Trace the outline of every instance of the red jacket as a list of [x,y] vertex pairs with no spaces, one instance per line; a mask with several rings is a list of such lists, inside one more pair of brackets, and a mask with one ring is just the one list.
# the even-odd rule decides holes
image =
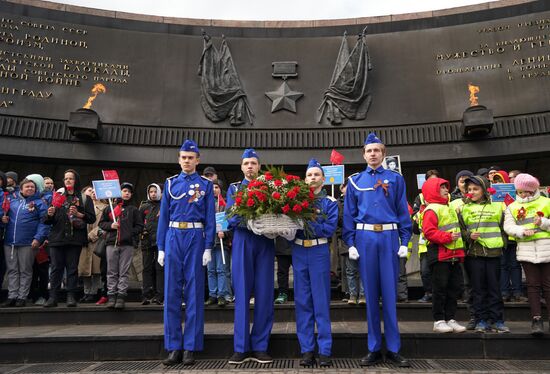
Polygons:
[[[422,229],[425,238],[429,241],[428,250],[428,258],[430,263],[439,261],[440,262],[448,261],[454,258],[459,259],[461,263],[465,255],[464,249],[450,250],[443,245],[453,242],[451,233],[439,230],[438,227],[438,218],[434,211],[428,210],[423,212]],[[422,188],[423,195],[427,204],[434,203],[448,205],[448,198],[442,197],[440,193],[441,186],[446,184],[449,188],[449,182],[440,178],[429,178],[424,184]]]

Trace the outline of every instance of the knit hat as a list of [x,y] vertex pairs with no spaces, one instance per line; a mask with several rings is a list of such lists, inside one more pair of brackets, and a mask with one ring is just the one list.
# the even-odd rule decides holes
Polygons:
[[517,175],[514,181],[514,185],[517,191],[518,190],[529,191],[533,191],[533,192],[537,191],[540,185],[540,183],[537,178],[529,174],[525,173],[522,173]]
[[499,176],[502,181],[501,183],[510,183],[510,179],[508,174],[507,172],[503,170],[502,170],[497,171],[493,176],[493,182],[495,183],[499,183],[495,181],[495,177]]
[[44,179],[41,175],[37,174],[30,174],[32,175],[28,175],[25,179],[27,179],[32,181],[35,183],[37,190],[37,191],[40,195],[43,191],[44,189]]
[[473,172],[472,172],[469,170],[462,170],[457,173],[455,178],[456,184],[457,185],[460,178],[464,176],[470,177],[474,176]]
[[480,176],[470,176],[472,177],[468,177],[465,181],[466,187],[470,184],[474,184],[482,188],[484,197],[484,200],[489,201],[490,199],[490,194],[488,190],[491,186],[489,181],[486,177]]
[[17,173],[13,171],[9,171],[5,173],[6,177],[6,178],[10,178],[14,180],[17,185],[18,181],[18,173]]

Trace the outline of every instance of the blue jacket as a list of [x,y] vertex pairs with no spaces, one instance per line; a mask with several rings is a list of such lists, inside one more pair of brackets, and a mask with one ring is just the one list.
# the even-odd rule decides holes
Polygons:
[[315,197],[314,206],[318,213],[316,219],[307,223],[309,227],[310,233],[306,230],[299,230],[297,233],[297,238],[303,239],[326,238],[330,239],[333,235],[337,227],[338,219],[338,202],[332,197],[327,195],[323,189],[320,194]]
[[43,199],[36,192],[34,195],[24,199],[19,193],[16,198],[10,198],[10,209],[8,213],[9,221],[6,225],[4,241],[4,245],[26,246],[30,246],[33,240],[36,239],[41,243],[46,239],[50,229],[49,225],[44,224],[44,220],[46,216],[48,207]]

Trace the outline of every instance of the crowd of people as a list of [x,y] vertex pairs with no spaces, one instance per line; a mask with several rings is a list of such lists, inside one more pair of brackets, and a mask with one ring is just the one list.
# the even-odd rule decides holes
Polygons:
[[[165,348],[171,353],[164,364],[194,363],[193,353],[203,349],[204,305],[223,306],[235,302],[235,352],[229,363],[239,364],[252,359],[262,363],[271,362],[267,349],[273,318],[273,304],[287,303],[290,294],[289,273],[292,265],[298,337],[303,354],[302,365],[309,366],[315,362],[315,324],[320,366],[331,365],[331,335],[329,311],[332,263],[336,257],[343,278],[342,287],[346,303],[365,305],[369,313],[369,353],[360,363],[370,366],[382,360],[379,303],[382,296],[387,352],[386,358],[402,367],[409,364],[401,355],[395,302],[407,300],[405,264],[412,251],[412,232],[416,234],[421,277],[424,294],[417,302],[432,303],[433,331],[441,334],[466,331],[508,333],[504,315],[504,301],[529,301],[533,336],[544,334],[541,297],[550,304],[550,199],[541,195],[539,179],[518,170],[504,171],[498,165],[473,171],[461,170],[454,179],[455,188],[435,170],[426,171],[424,186],[412,205],[407,203],[404,180],[399,173],[381,167],[386,148],[373,133],[366,140],[363,155],[369,167],[363,172],[350,176],[340,188],[341,195],[338,201],[325,193],[323,168],[313,158],[306,169],[306,181],[315,193],[320,214],[313,224],[313,234],[299,231],[295,240],[271,239],[250,232],[237,215],[229,219],[229,231],[217,230],[214,215],[232,208],[238,191],[259,175],[259,155],[252,149],[246,149],[240,162],[244,180],[229,185],[224,199],[224,185],[211,165],[199,176],[196,171],[200,156],[196,143],[186,140],[178,155],[182,172],[170,178],[163,185],[152,183],[147,186],[147,199],[138,205],[133,202],[134,186],[126,181],[120,184],[122,196],[112,204],[97,198],[91,185],[82,186],[79,174],[73,169],[65,170],[61,188],[55,189],[53,179],[32,173],[19,181],[17,172],[0,173],[1,232],[0,281],[7,274],[8,295],[3,307],[23,307],[31,302],[42,307],[57,307],[63,283],[68,307],[76,307],[78,303],[92,303],[122,310],[127,299],[130,268],[135,250],[140,250],[143,262],[142,304],[164,305]],[[495,183],[512,183],[517,194],[515,199],[492,203]],[[470,319],[464,327],[455,320],[457,303],[461,298],[468,304]],[[253,329],[249,330],[249,303],[255,303]],[[186,305],[185,333],[181,331],[181,303]],[[274,269],[276,258],[278,294],[274,296]],[[526,278],[527,299],[522,290],[522,268]]]

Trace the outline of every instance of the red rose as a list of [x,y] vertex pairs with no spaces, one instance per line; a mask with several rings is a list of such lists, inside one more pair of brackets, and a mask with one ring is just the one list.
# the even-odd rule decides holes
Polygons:
[[283,182],[279,179],[278,179],[274,181],[274,185],[277,187],[278,187],[282,186]]
[[266,172],[264,175],[266,180],[269,181],[273,179],[273,175],[269,172]]
[[249,198],[247,201],[247,206],[250,207],[254,206],[255,202],[252,198]]
[[297,195],[300,191],[300,187],[296,186],[293,188],[293,190]]
[[294,205],[294,206],[292,210],[297,213],[300,213],[302,210],[302,206],[298,204]]
[[235,202],[237,205],[241,205],[242,201],[242,197],[238,196],[235,200]]
[[272,197],[275,199],[280,199],[281,196],[279,192],[273,192]]
[[282,210],[284,214],[288,213],[290,211],[290,207],[287,203],[286,205],[282,207]]
[[296,192],[293,191],[295,190],[291,190],[287,192],[286,196],[292,199],[294,199],[296,196]]
[[261,193],[257,193],[256,195],[259,201],[261,202],[265,202],[267,200],[267,196],[265,194]]
[[303,201],[301,205],[303,208],[307,208],[309,206],[309,202],[307,201]]
[[266,191],[264,190],[268,190],[268,186],[264,185],[260,186],[260,189]]
[[315,196],[314,193],[313,188],[310,188],[309,195],[309,199],[313,200]]
[[488,189],[487,187],[487,192],[492,195],[494,195],[496,193],[496,189],[495,189],[491,187],[489,187]]
[[464,196],[469,199],[471,199],[473,196],[474,195],[470,193],[466,193]]
[[300,178],[293,175],[287,175],[286,178],[287,181],[290,182],[293,180],[295,180],[297,177],[298,179]]

